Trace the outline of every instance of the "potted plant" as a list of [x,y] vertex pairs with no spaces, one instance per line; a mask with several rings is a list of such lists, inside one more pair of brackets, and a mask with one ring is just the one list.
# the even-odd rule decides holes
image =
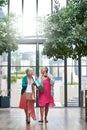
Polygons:
[[[6,91],[4,90],[0,90],[0,108],[9,108],[10,106],[10,96],[7,96]],[[5,96],[5,94],[6,94],[6,95]]]

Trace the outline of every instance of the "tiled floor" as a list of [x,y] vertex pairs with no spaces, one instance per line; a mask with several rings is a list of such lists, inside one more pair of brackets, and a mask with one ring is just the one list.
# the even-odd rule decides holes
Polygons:
[[0,130],[87,130],[87,122],[83,119],[81,119],[81,113],[80,108],[50,108],[50,109],[48,117],[48,122],[47,124],[43,123],[43,124],[38,123],[39,117],[39,108],[36,108],[36,110],[37,120],[35,121],[31,120],[31,121],[30,125],[27,125],[25,120],[25,116],[23,110],[21,110],[18,108],[12,108],[8,109],[0,109]]

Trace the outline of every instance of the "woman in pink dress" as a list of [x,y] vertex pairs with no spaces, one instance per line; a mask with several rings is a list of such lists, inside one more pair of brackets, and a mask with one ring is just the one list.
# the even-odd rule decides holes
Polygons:
[[[52,86],[50,82],[50,79],[48,75],[48,69],[49,68],[45,67],[41,69],[41,72],[42,76],[41,77],[43,81],[44,91],[43,92],[39,92],[38,99],[38,101],[40,109],[41,120],[38,122],[43,123],[43,117],[45,120],[45,124],[46,123],[48,122],[47,118],[49,107],[50,105],[51,107],[55,106],[53,96],[51,94],[51,86]],[[44,117],[44,110],[45,112],[45,119]]]
[[[33,76],[33,72],[32,68],[30,68],[26,70],[26,76],[23,77],[22,82],[21,99],[20,97],[20,99],[19,108],[24,109],[26,117],[26,121],[29,125],[30,121],[30,117],[32,117],[34,121],[35,119],[36,121],[36,117],[34,108],[35,96],[35,92],[33,84],[33,79],[32,74]],[[33,100],[29,99],[28,100],[26,94],[27,96],[27,94],[27,91],[31,91],[33,98]]]

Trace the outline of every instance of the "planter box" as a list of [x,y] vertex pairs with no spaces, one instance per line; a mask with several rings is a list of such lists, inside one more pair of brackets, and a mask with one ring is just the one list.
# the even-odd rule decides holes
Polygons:
[[0,108],[9,108],[10,106],[10,97],[9,96],[5,97],[0,96]]

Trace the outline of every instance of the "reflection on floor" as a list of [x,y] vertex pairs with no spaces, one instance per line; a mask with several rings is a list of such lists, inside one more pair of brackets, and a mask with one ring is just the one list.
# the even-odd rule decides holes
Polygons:
[[87,130],[87,122],[83,119],[81,119],[81,115],[80,108],[50,108],[49,114],[48,117],[48,122],[47,124],[43,123],[43,124],[38,123],[39,117],[39,108],[36,108],[37,120],[35,121],[31,120],[31,124],[30,125],[26,125],[25,116],[23,110],[21,110],[17,108],[13,108],[9,109],[0,109],[0,130]]

